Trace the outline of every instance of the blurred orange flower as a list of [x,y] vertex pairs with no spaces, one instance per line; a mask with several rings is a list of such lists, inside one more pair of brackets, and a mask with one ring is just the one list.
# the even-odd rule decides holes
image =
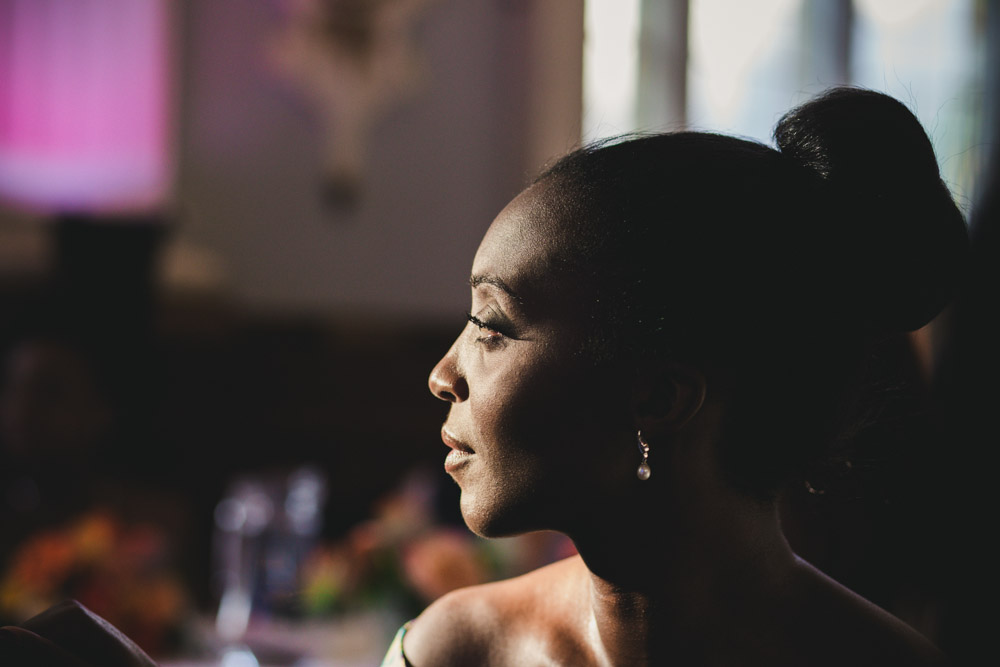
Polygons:
[[455,589],[488,581],[490,575],[483,558],[470,537],[455,530],[442,528],[429,533],[409,544],[404,553],[403,564],[407,579],[419,595],[429,602]]
[[157,527],[147,524],[126,525],[109,512],[95,511],[83,515],[64,527],[41,532],[25,540],[14,553],[0,580],[0,616],[11,621],[21,621],[64,599],[75,598],[131,636],[148,651],[155,652],[161,648],[167,636],[180,622],[188,604],[186,588],[169,568],[168,544],[165,535]]

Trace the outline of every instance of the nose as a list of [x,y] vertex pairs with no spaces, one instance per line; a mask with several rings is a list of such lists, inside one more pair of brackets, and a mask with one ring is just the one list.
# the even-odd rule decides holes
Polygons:
[[432,370],[428,379],[428,385],[431,392],[439,399],[453,403],[462,402],[468,398],[468,385],[463,375],[458,369],[455,346],[453,346],[435,366]]

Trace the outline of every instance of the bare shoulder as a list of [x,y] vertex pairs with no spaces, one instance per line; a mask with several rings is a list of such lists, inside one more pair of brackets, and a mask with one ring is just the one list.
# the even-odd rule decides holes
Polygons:
[[405,637],[404,647],[408,660],[417,667],[428,665],[484,665],[509,663],[511,653],[528,637],[541,631],[550,630],[573,613],[571,600],[578,598],[570,593],[578,583],[580,563],[577,558],[569,558],[512,579],[456,590],[435,601],[413,622]]
[[806,595],[796,614],[796,620],[792,626],[800,644],[815,654],[816,649],[822,649],[830,664],[839,664],[919,667],[946,666],[951,664],[944,654],[918,632],[886,611],[836,582],[802,560],[801,569]]
[[404,638],[404,650],[409,662],[416,666],[464,664],[485,664],[489,649],[489,638],[500,619],[498,611],[489,604],[482,592],[488,586],[477,586],[454,591],[438,599],[421,613],[412,623]]

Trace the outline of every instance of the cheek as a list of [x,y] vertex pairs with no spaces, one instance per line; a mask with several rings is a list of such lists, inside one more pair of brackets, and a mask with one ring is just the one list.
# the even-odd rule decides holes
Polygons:
[[497,444],[529,455],[542,452],[551,447],[558,434],[572,428],[591,407],[583,404],[583,398],[595,394],[583,386],[585,379],[577,373],[567,372],[565,366],[544,359],[528,360],[506,372],[499,372],[483,386],[488,390],[473,399],[474,418]]
[[540,463],[551,443],[551,436],[559,417],[541,392],[535,391],[543,385],[529,382],[521,388],[507,386],[498,391],[472,398],[470,402],[471,414],[482,449],[482,454],[492,461],[511,467],[529,468]]
[[[593,515],[599,508],[590,504],[621,495],[621,485],[634,482],[638,455],[627,429],[614,428],[604,412],[579,410],[580,404],[570,400],[554,400],[550,391],[519,394],[516,401],[483,407],[483,417],[491,420],[492,439],[481,455],[478,469],[459,480],[462,491],[461,508],[467,524],[474,532],[485,537],[498,537],[545,529],[568,531],[580,517]],[[561,398],[571,398],[568,391]]]
[[503,483],[525,487],[544,486],[548,489],[567,490],[579,483],[583,486],[607,482],[604,478],[615,472],[622,452],[634,459],[637,453],[629,450],[631,418],[622,392],[615,389],[614,384],[590,367],[539,364],[524,372],[502,379],[495,394],[480,397],[473,409],[473,414],[482,435],[488,437],[488,458],[503,471]]

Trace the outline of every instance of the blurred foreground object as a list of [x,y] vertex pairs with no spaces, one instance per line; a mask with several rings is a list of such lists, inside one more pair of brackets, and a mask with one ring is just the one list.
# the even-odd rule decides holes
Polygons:
[[49,667],[85,667],[93,665],[104,667],[156,667],[147,654],[120,631],[105,620],[75,601],[65,601],[26,621],[18,627],[0,627],[0,656],[7,665],[45,665]]

